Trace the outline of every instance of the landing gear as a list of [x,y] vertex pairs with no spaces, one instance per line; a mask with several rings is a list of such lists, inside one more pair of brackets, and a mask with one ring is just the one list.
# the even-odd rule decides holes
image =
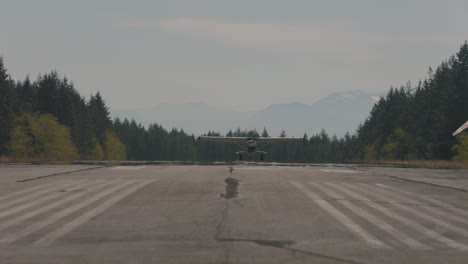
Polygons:
[[241,153],[240,155],[239,153],[238,158],[239,159],[237,160],[242,161],[243,158]]
[[263,152],[260,156],[260,161],[263,162],[264,160],[264,156]]

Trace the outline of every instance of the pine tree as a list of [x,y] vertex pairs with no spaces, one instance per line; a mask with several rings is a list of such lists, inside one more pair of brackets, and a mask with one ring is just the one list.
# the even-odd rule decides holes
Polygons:
[[37,89],[38,111],[45,114],[51,114],[58,117],[61,113],[60,112],[61,109],[59,107],[61,104],[59,96],[59,89],[61,81],[57,72],[53,70],[51,73],[39,76],[37,83],[38,88]]
[[7,154],[9,140],[13,125],[13,121],[14,91],[13,89],[14,83],[11,79],[7,73],[6,69],[3,62],[3,57],[0,57],[0,156]]
[[96,138],[101,146],[104,142],[106,130],[110,128],[111,124],[110,113],[108,108],[105,104],[105,102],[102,98],[99,92],[94,95],[92,95],[88,104],[89,111],[91,120],[93,125],[93,131]]

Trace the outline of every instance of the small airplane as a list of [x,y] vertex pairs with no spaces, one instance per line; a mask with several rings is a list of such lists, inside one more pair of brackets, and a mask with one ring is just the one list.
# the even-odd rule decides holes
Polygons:
[[[233,143],[244,149],[236,152],[239,161],[242,161],[243,157],[243,154],[248,154],[252,155],[258,153],[260,154],[260,160],[264,162],[264,155],[268,153],[264,151],[257,150],[257,143],[264,143],[269,144],[274,143],[297,142],[304,142],[305,140],[304,138],[284,137],[277,137],[273,138],[269,137],[233,137],[211,136],[200,136],[198,139],[202,141],[217,142],[229,143]],[[246,144],[243,146],[238,144]]]
[[468,121],[465,123],[455,131],[452,135],[452,136],[456,136],[457,135],[466,129],[468,129]]

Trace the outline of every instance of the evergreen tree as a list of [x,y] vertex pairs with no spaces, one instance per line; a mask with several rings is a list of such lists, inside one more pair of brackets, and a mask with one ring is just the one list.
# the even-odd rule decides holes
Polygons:
[[110,113],[106,105],[99,92],[94,95],[92,95],[88,104],[91,121],[93,125],[94,134],[100,145],[102,145],[104,141],[105,137],[105,133],[107,129],[109,129],[111,124]]
[[14,83],[10,78],[4,65],[3,61],[3,57],[0,57],[0,156],[7,154],[8,145],[12,128],[14,112],[13,113],[14,99]]
[[53,71],[50,73],[39,76],[37,83],[38,88],[37,89],[38,111],[44,114],[50,114],[54,116],[60,116],[60,106],[61,104],[59,96],[59,89],[61,81],[57,72]]
[[38,108],[37,104],[37,88],[32,84],[30,80],[29,76],[28,74],[23,82],[19,82],[16,86],[16,90],[17,100],[19,104],[20,112],[34,112]]

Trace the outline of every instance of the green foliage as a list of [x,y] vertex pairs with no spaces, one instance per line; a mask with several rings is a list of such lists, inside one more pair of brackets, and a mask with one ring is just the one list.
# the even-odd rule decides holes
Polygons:
[[90,146],[90,150],[88,156],[82,157],[82,158],[90,160],[104,160],[105,156],[105,154],[103,148],[99,143],[96,138],[92,138],[89,143],[91,147]]
[[0,57],[0,156],[7,154],[7,151],[11,133],[14,114],[15,97],[14,94],[14,84],[7,72],[4,66],[2,57]]
[[454,146],[453,145],[452,151],[456,154],[453,158],[454,161],[468,162],[468,133],[462,133],[457,136],[457,142],[459,143]]
[[32,117],[30,114],[24,114],[19,117],[15,119],[15,123],[11,135],[12,140],[9,143],[9,149],[11,154],[17,158],[31,158],[35,156],[37,152],[40,152],[40,148],[34,134],[32,130],[30,121]]
[[109,129],[111,124],[110,114],[108,108],[105,104],[105,102],[102,98],[99,92],[96,95],[92,96],[88,104],[88,106],[94,134],[101,145],[104,144],[105,136],[107,129]]
[[109,130],[106,130],[105,135],[104,144],[104,148],[105,158],[108,160],[126,160],[126,152],[124,144],[118,139],[114,133]]
[[[11,135],[18,136],[24,136],[20,129],[13,130],[13,120],[14,116],[20,116],[26,112],[39,112],[43,114],[49,114],[55,117],[61,125],[67,126],[70,130],[72,142],[77,148],[79,156],[84,159],[95,157],[103,157],[103,153],[100,149],[104,143],[104,132],[111,127],[108,109],[99,93],[95,95],[91,95],[91,99],[87,102],[75,89],[72,83],[65,77],[61,78],[56,71],[41,75],[33,83],[27,75],[25,80],[21,82],[13,82],[6,73],[6,71],[3,67],[3,59],[0,59],[0,117],[0,155],[10,154],[7,147],[11,145]],[[24,156],[31,156],[26,149],[20,151],[18,147],[16,150],[22,152]],[[97,140],[101,147],[95,144]]]
[[374,161],[378,159],[378,155],[374,144],[370,144],[366,146],[365,151],[364,160],[367,161]]
[[377,158],[402,159],[443,159],[448,160],[452,158],[455,153],[451,150],[456,141],[451,135],[454,130],[466,121],[468,114],[468,68],[468,43],[465,41],[456,55],[445,61],[434,71],[430,67],[428,78],[414,87],[409,83],[397,89],[391,88],[387,95],[376,104],[368,117],[357,131],[357,141],[358,147],[357,152],[362,159],[367,153],[366,147],[373,144]]
[[48,114],[42,115],[38,114],[24,113],[15,119],[15,124],[12,135],[12,139],[10,143],[10,151],[12,155],[18,158],[35,158],[45,160],[65,160],[76,159],[78,156],[77,151],[71,140],[69,128],[59,124],[56,118]]
[[404,130],[400,128],[396,128],[393,132],[387,139],[386,143],[383,146],[381,150],[384,158],[394,160],[396,159],[405,160],[407,159],[409,142],[407,135]]
[[[25,158],[62,159],[82,158],[86,159],[177,160],[223,161],[236,159],[235,152],[239,150],[239,146],[226,143],[198,142],[195,137],[175,128],[169,131],[157,124],[152,124],[146,128],[132,120],[110,120],[109,109],[100,93],[93,94],[88,101],[82,97],[66,77],[61,77],[54,71],[42,75],[34,82],[27,77],[24,81],[14,82],[8,75],[0,56],[0,156],[8,155]],[[287,143],[259,146],[261,150],[270,153],[265,157],[267,161],[292,162],[342,162],[363,159],[372,161],[382,159],[447,159],[465,160],[467,153],[465,136],[458,137],[458,141],[450,134],[468,118],[468,43],[465,42],[457,53],[444,62],[435,70],[429,69],[427,79],[414,86],[409,82],[401,87],[390,89],[387,95],[375,104],[368,117],[359,127],[355,135],[348,134],[339,139],[323,130],[318,134],[310,136],[304,135],[305,143]],[[265,127],[261,133],[256,130],[242,130],[238,128],[228,132],[225,136],[246,137],[270,136]],[[221,136],[221,133],[209,131],[209,136]],[[286,137],[286,131],[281,131],[280,137]]]

